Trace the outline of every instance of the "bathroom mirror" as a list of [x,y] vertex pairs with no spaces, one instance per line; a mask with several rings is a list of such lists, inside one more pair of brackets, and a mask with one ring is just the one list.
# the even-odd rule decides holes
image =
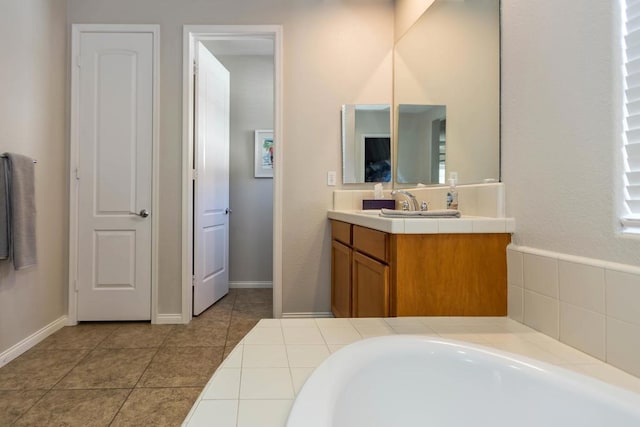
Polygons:
[[[500,15],[499,0],[476,0],[470,1],[436,0],[397,42],[394,51],[394,113],[398,140],[397,153],[396,182],[399,186],[418,183],[431,184],[444,183],[443,178],[451,172],[458,172],[458,183],[472,183],[499,179],[500,68],[499,33]],[[408,133],[403,124],[408,121],[409,110],[416,109],[405,105],[446,106],[446,153],[444,157],[444,172],[439,163],[437,180],[434,160],[435,148],[432,144],[429,150],[417,144],[405,144],[402,137]],[[410,171],[404,166],[408,160],[414,161]]]
[[387,182],[391,182],[391,110],[389,104],[376,104],[372,105],[342,105],[342,145],[343,167],[343,183]]
[[446,138],[446,106],[440,105],[414,105],[400,104],[398,110],[397,151],[397,183],[445,184]]

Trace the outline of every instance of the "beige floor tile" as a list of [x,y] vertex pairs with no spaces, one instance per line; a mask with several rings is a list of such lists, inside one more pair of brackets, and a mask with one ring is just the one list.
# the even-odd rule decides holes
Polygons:
[[189,324],[187,325],[176,325],[174,329],[170,332],[165,341],[162,347],[224,347],[227,337],[227,328],[223,326],[215,326],[211,327],[205,324]]
[[13,424],[17,419],[31,408],[46,392],[46,390],[12,390],[10,391],[0,391],[0,426],[8,426]]
[[258,320],[266,318],[272,318],[273,316],[272,308],[260,304],[260,305],[245,306],[238,308],[234,307],[234,309],[231,316],[232,320],[238,319],[253,320]]
[[249,303],[258,303],[271,304],[273,299],[273,289],[269,288],[263,289],[246,289],[238,290],[236,300],[236,304]]
[[221,362],[224,347],[163,347],[157,353],[138,384],[138,387],[203,387]]
[[84,349],[93,349],[112,333],[120,327],[120,324],[114,323],[99,323],[93,322],[91,323],[83,323],[73,326],[66,326],[47,338],[37,345],[34,349],[42,350],[46,349],[49,350],[56,349],[61,350]]
[[189,388],[165,388],[143,389],[134,389],[129,396],[110,426],[142,426],[167,427],[180,425],[193,405],[201,391],[201,387],[193,387]]
[[156,325],[148,323],[135,323],[123,325],[111,334],[103,341],[100,343],[99,348],[150,348],[159,347],[164,341],[170,332],[174,329],[175,325]]
[[106,388],[133,388],[136,384],[149,364],[158,349],[95,349],[84,359],[56,385],[55,389],[83,389]]
[[235,346],[247,333],[252,330],[259,321],[256,319],[232,319],[229,328],[227,338],[226,347]]
[[130,391],[125,389],[113,389],[109,390],[51,390],[43,398],[18,420],[15,426],[108,426],[120,407],[127,397]]
[[14,360],[0,369],[0,390],[43,389],[50,389],[62,378],[75,367],[82,358],[88,354],[89,350],[38,350],[32,349]]

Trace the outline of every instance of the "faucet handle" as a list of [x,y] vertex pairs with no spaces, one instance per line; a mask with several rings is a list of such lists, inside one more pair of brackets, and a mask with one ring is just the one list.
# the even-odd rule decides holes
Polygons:
[[422,201],[420,206],[420,210],[423,211],[428,211],[428,203],[426,201]]
[[409,202],[405,200],[404,200],[402,201],[401,202],[401,207],[402,211],[409,211]]

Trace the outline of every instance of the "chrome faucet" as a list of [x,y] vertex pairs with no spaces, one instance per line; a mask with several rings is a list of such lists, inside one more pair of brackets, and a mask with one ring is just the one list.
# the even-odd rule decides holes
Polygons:
[[419,207],[418,202],[415,196],[411,193],[407,191],[403,190],[394,190],[391,192],[391,196],[395,196],[397,194],[401,194],[407,197],[411,202],[410,207],[408,210],[418,211]]

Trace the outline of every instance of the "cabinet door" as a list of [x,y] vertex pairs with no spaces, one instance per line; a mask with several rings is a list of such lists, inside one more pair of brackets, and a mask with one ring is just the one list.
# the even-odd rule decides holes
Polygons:
[[353,296],[353,317],[389,317],[389,268],[388,266],[358,252],[353,252],[352,274]]
[[332,242],[332,258],[331,265],[332,277],[331,281],[332,291],[331,299],[332,311],[335,317],[352,317],[351,309],[352,303],[351,271],[352,261],[352,250],[348,247],[334,240]]

